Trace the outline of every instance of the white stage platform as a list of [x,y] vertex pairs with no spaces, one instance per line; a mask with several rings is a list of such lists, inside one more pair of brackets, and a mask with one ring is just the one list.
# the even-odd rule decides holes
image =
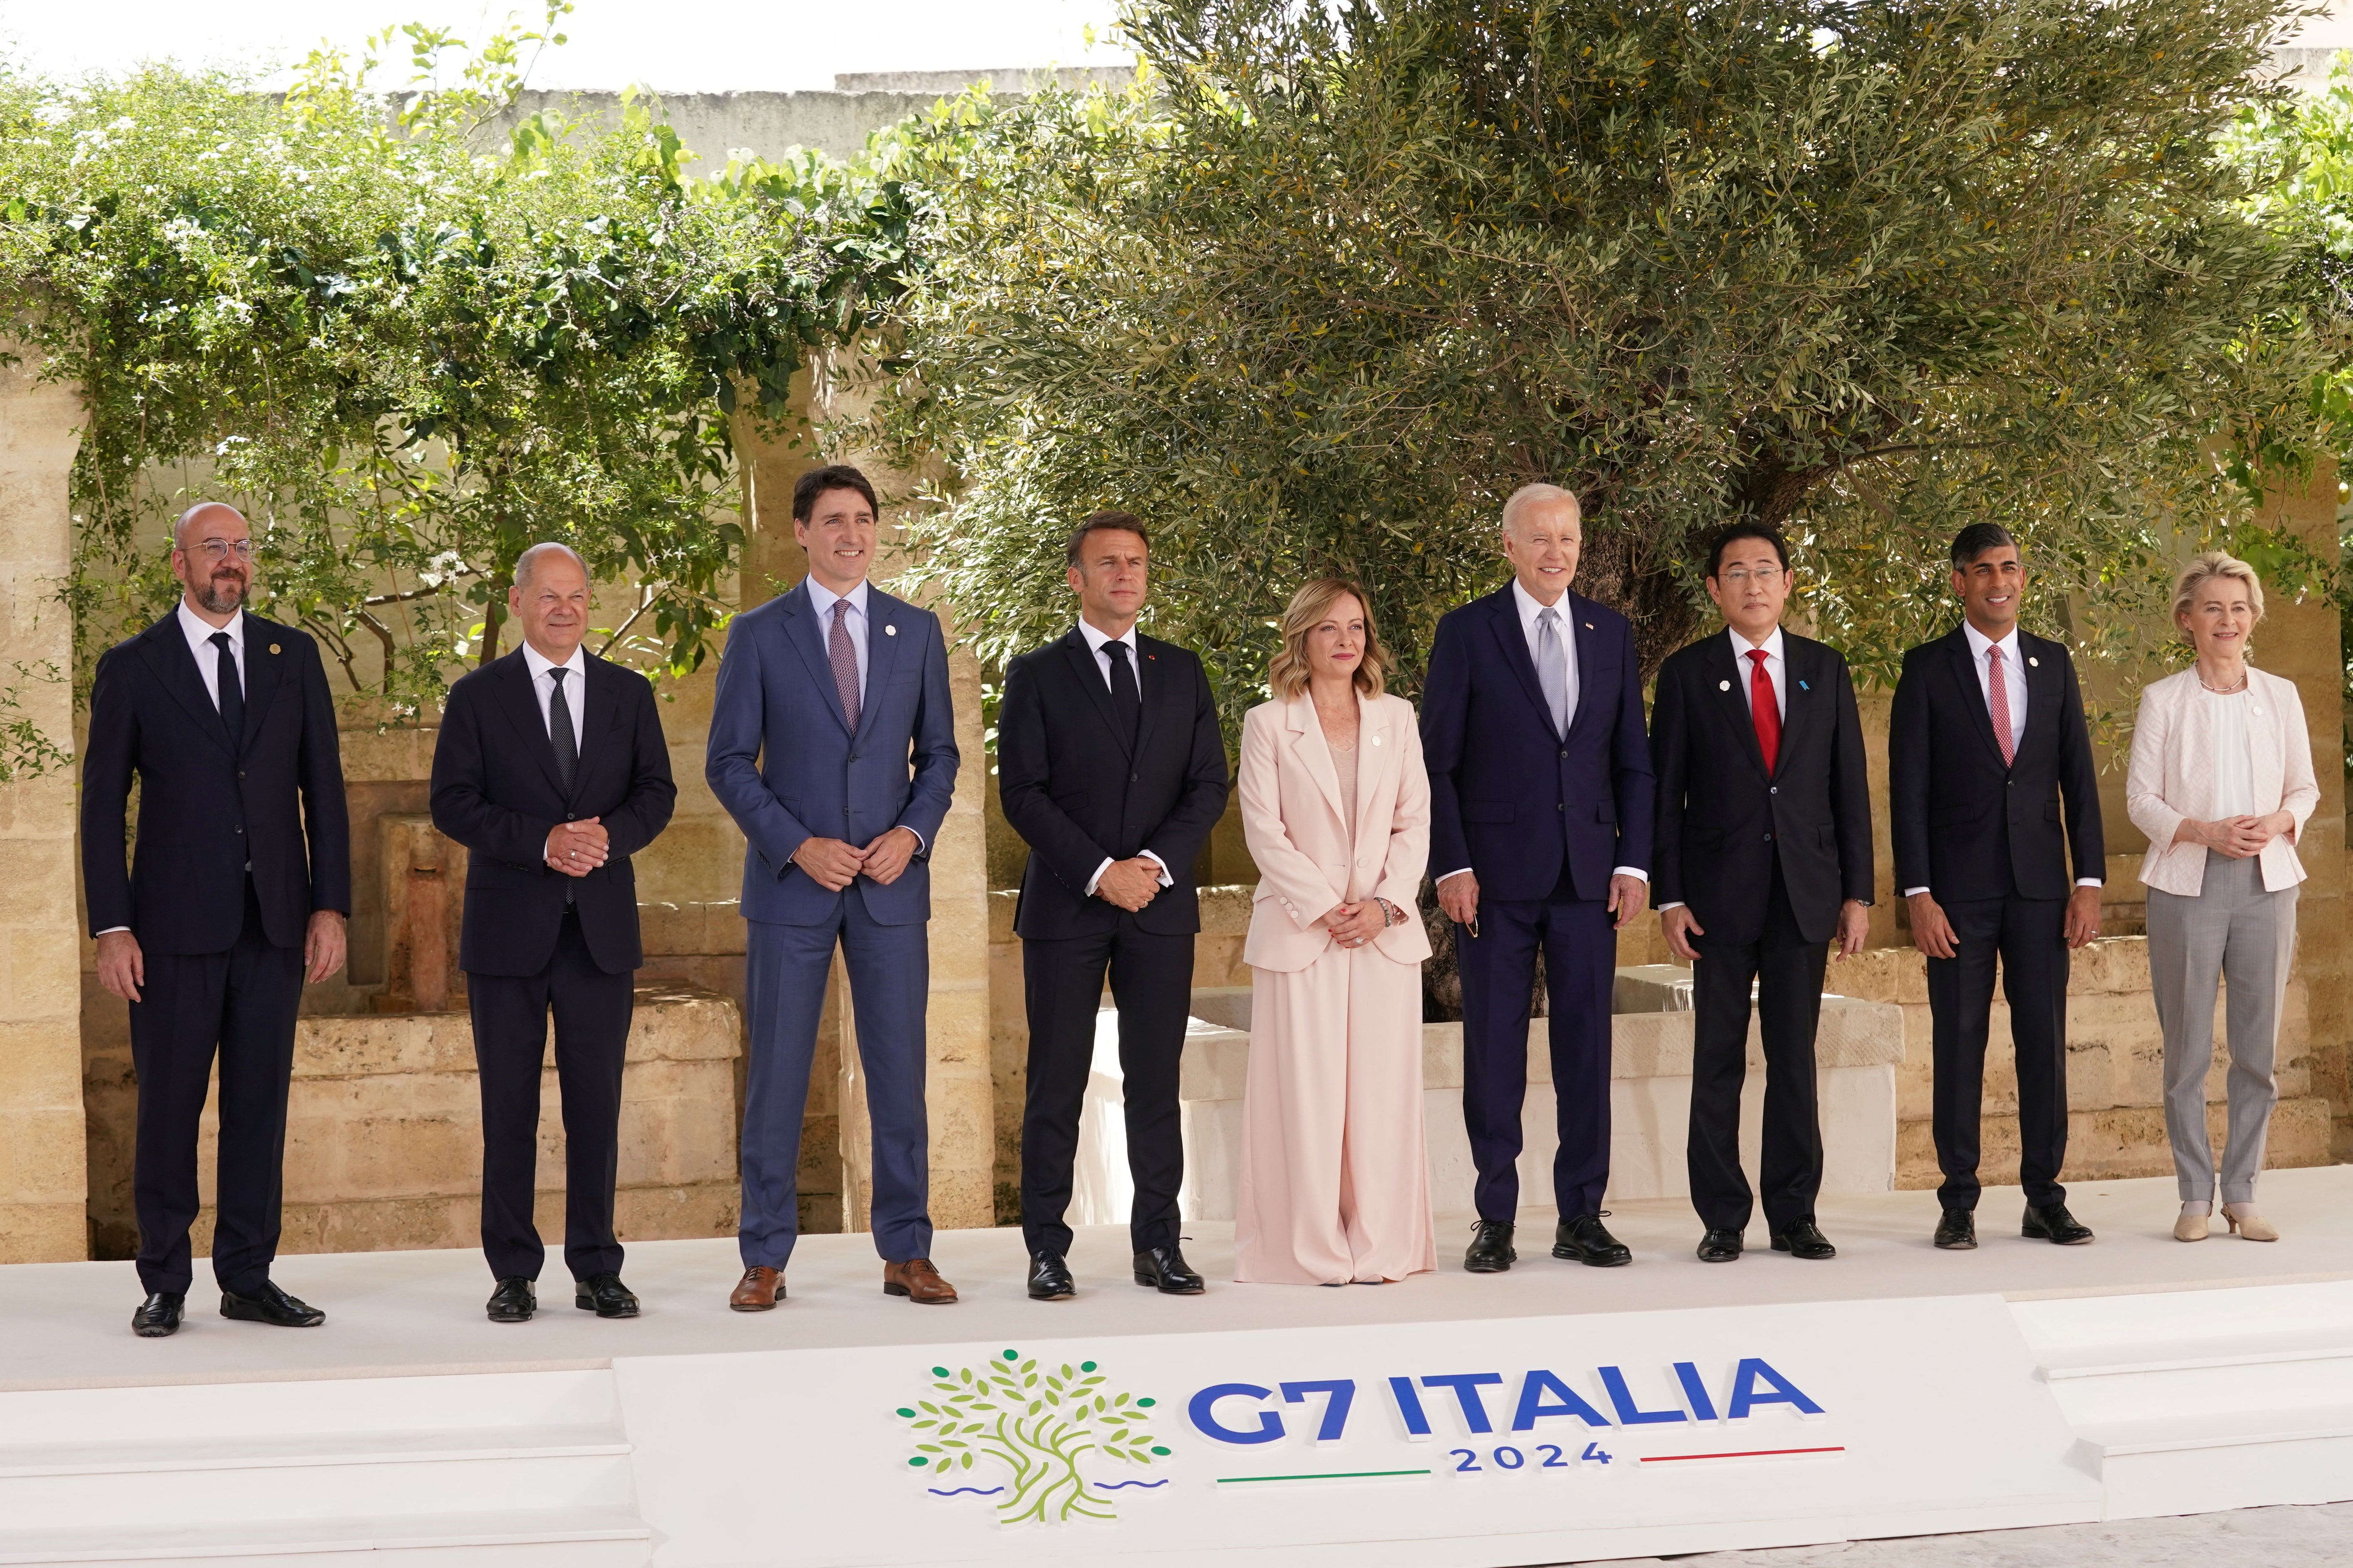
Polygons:
[[[1230,1227],[1199,1221],[1187,1251],[1213,1279],[1207,1298],[1167,1299],[1129,1284],[1121,1231],[1082,1234],[1074,1302],[1028,1301],[1018,1231],[942,1233],[934,1254],[965,1301],[932,1310],[885,1298],[866,1237],[806,1239],[776,1313],[728,1313],[732,1241],[639,1244],[626,1271],[646,1315],[609,1324],[572,1308],[562,1282],[530,1325],[489,1325],[479,1256],[454,1252],[287,1258],[277,1278],[330,1313],[322,1330],[277,1331],[219,1320],[202,1288],[177,1338],[141,1342],[126,1326],[140,1292],[125,1263],[0,1268],[0,1563],[205,1563],[392,1568],[701,1568],[1130,1559],[1165,1563],[1528,1564],[2353,1499],[2353,1167],[2267,1173],[2263,1196],[2285,1241],[2174,1243],[2169,1180],[2080,1184],[2070,1203],[2102,1238],[2081,1249],[2019,1239],[2015,1189],[1988,1193],[1976,1253],[1936,1253],[1931,1193],[1825,1198],[1820,1215],[1841,1257],[1810,1265],[1761,1249],[1730,1267],[1695,1261],[1696,1221],[1674,1200],[1622,1203],[1611,1221],[1637,1261],[1605,1272],[1550,1259],[1548,1212],[1525,1215],[1521,1265],[1500,1278],[1459,1271],[1466,1219],[1442,1226],[1440,1272],[1388,1287],[1332,1289],[1225,1285]],[[1035,1441],[993,1451],[1001,1419]]]

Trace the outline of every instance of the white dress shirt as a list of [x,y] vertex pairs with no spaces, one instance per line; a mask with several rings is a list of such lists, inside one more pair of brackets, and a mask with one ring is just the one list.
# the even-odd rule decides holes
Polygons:
[[812,574],[804,579],[813,608],[819,620],[819,645],[829,649],[835,603],[845,600],[850,606],[845,622],[855,657],[860,707],[865,700],[869,663],[868,583],[863,579],[846,595],[837,595],[820,584]]
[[2210,755],[2212,776],[2212,802],[2218,819],[2256,815],[2247,709],[2261,700],[2252,695],[2252,682],[2248,689],[2224,696],[2201,689],[2197,698],[2211,712],[2213,742]]
[[[1113,660],[1104,650],[1107,644],[1116,641],[1127,647],[1129,665],[1137,684],[1138,696],[1141,701],[1142,675],[1140,649],[1133,625],[1118,637],[1109,637],[1082,617],[1077,626],[1092,654],[1108,691],[1113,689]],[[1173,886],[1173,876],[1158,856],[1147,848],[1139,852],[1160,868],[1158,881],[1163,888]],[[1083,890],[1083,896],[1094,896],[1102,874],[1114,863],[1106,857],[1094,870]]]
[[[1580,692],[1579,670],[1571,610],[1565,592],[1556,605],[1548,607],[1534,597],[1515,576],[1511,586],[1514,601],[1521,621],[1532,666],[1539,660],[1540,634],[1539,616],[1547,607],[1558,613],[1555,631],[1564,664],[1566,707],[1573,723],[1577,709]],[[1623,866],[1613,868],[1613,875],[1626,875],[1649,882],[1648,873],[1639,868]],[[1435,879],[1440,883],[1472,869],[1464,866]]]
[[[2021,656],[2019,635],[2015,626],[2000,641],[1989,638],[1965,619],[1963,627],[1982,698],[1986,701],[1990,719],[1991,680],[1989,649],[1999,647],[2001,651],[2005,695],[2010,721],[2010,750],[2013,756],[2022,747],[2029,701],[2024,662]],[[2076,887],[2101,887],[2104,879],[2097,878],[2078,878]],[[1926,886],[1903,889],[1905,898],[1930,891]]]
[[[1753,670],[1756,663],[1748,656],[1760,647],[1767,655],[1764,663],[1775,698],[1778,717],[1787,718],[1787,684],[1784,635],[1777,625],[1762,646],[1753,643],[1736,628],[1727,626],[1726,634],[1732,644],[1736,667],[1742,674],[1736,687],[1754,719]],[[1656,911],[1662,914],[1672,909],[1685,907],[1682,900],[1658,904]]]
[[559,665],[551,661],[526,641],[522,648],[543,724],[553,741],[552,699],[557,684],[549,671],[560,668],[569,672],[563,684],[574,735],[575,759],[581,754],[585,735],[585,648],[576,646],[568,658]]
[[219,700],[217,688],[218,649],[209,639],[218,632],[227,633],[233,661],[237,671],[241,694],[250,687],[246,678],[246,662],[243,643],[243,613],[234,615],[226,627],[214,627],[191,609],[184,596],[176,609],[178,622],[194,657],[207,695],[218,709]]

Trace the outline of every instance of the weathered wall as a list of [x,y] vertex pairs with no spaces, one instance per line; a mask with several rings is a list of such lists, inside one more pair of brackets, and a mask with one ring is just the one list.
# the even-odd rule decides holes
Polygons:
[[[0,1261],[52,1261],[88,1256],[79,1033],[76,795],[69,767],[0,784],[0,866],[6,867],[7,897],[0,901]],[[58,595],[69,566],[71,537],[66,483],[78,445],[79,399],[74,387],[37,381],[37,360],[28,353],[16,364],[0,363],[0,683],[17,687],[19,711],[0,718],[30,722],[58,748],[71,747],[71,619]],[[18,679],[18,670],[57,668],[59,680]]]

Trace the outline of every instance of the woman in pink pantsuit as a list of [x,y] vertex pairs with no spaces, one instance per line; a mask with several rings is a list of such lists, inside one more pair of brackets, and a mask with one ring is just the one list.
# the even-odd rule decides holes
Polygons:
[[1289,605],[1269,680],[1276,698],[1246,715],[1238,785],[1247,840],[1261,874],[1244,957],[1253,969],[1253,1009],[1235,1237],[1238,1281],[1332,1285],[1386,1282],[1436,1267],[1423,1132],[1419,963],[1431,951],[1414,902],[1427,858],[1430,797],[1411,704],[1382,691],[1385,657],[1362,595],[1353,584],[1324,578],[1303,586]]

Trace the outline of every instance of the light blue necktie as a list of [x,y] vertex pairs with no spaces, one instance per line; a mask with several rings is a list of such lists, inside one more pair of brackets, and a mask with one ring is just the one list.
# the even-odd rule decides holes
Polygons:
[[1569,725],[1566,680],[1566,661],[1557,629],[1558,618],[1556,608],[1542,608],[1537,618],[1538,629],[1535,663],[1541,689],[1553,719],[1556,735],[1565,738]]

